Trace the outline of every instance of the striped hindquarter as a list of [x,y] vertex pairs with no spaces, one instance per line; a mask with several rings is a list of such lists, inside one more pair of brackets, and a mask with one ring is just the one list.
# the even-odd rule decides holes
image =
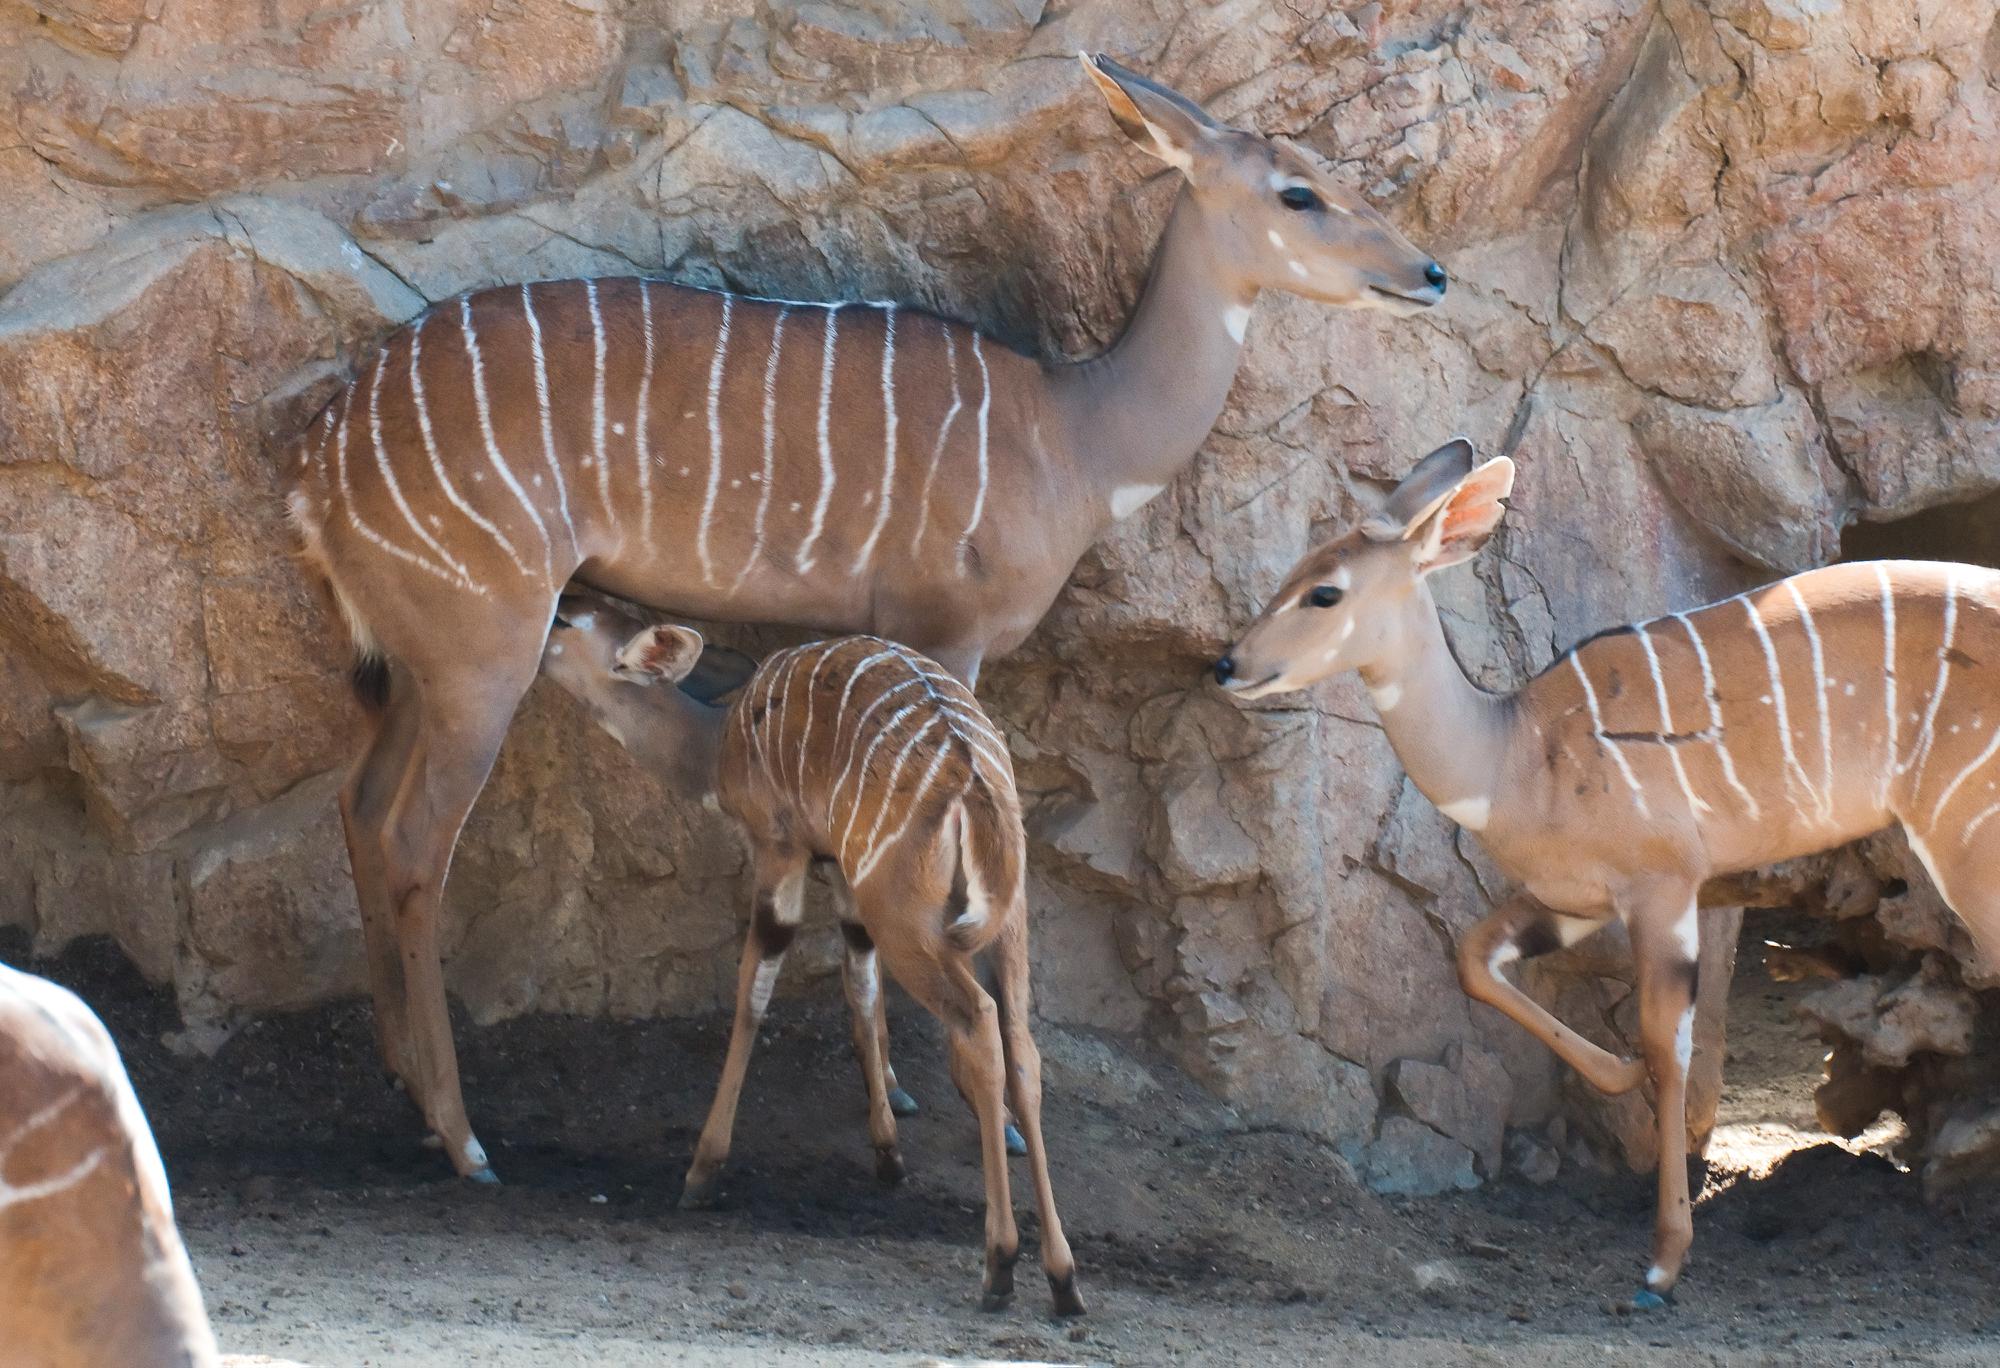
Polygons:
[[[958,803],[972,814],[995,812],[1004,830],[992,834],[1013,848],[1011,885],[1018,885],[1019,848],[1022,842],[1018,800],[1004,741],[967,688],[934,662],[904,646],[859,635],[799,646],[770,656],[746,684],[727,721],[720,766],[722,806],[755,830],[783,829],[818,855],[836,859],[851,886],[859,888],[910,852],[934,850],[948,811]],[[1018,888],[989,890],[1008,903]]]
[[[2000,681],[2000,574],[1968,566],[1875,561],[1816,570],[1709,606],[1609,632],[1576,648],[1522,691],[1519,701],[1535,751],[1517,766],[1520,780],[1538,789],[1548,830],[1602,831],[1609,851],[1623,847],[1637,831],[1682,851],[1700,873],[1729,873],[1825,848],[1901,819],[1921,847],[1943,831],[1955,845],[1974,840],[2000,815]],[[1491,838],[1502,846],[1524,834],[1496,829]]]
[[[356,564],[472,598],[547,595],[581,565],[593,583],[693,614],[760,620],[860,619],[878,576],[963,580],[974,575],[998,477],[995,429],[1016,416],[1004,390],[1040,368],[965,327],[896,306],[781,304],[635,278],[547,282],[486,290],[440,304],[388,340],[311,424],[292,453],[290,508],[315,559],[368,590]],[[832,597],[849,610],[829,613],[827,585],[852,584]]]

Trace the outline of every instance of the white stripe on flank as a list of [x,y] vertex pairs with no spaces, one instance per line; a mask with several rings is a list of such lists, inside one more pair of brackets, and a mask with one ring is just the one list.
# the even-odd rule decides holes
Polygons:
[[[793,692],[803,667],[808,660],[823,660],[824,652],[801,646],[795,653],[794,659],[786,672],[783,691],[777,703],[778,725],[772,741],[779,750],[776,773],[788,792],[797,795],[803,776],[803,769],[796,766],[787,778],[785,771],[786,757],[784,745],[787,729],[793,722]],[[805,749],[802,727],[802,741],[799,750],[803,761]],[[807,676],[810,681],[812,672],[808,671]]]
[[1831,734],[1822,643],[1810,610],[1798,590],[1794,579],[1787,579],[1785,586],[1794,603],[1809,643],[1818,711],[1819,732],[1822,751],[1822,780],[1818,800],[1822,820],[1831,821],[1833,816]]
[[2000,725],[1996,725],[1989,742],[1976,758],[1960,772],[1944,790],[1934,807],[1929,823],[1934,826],[1949,801],[1966,780],[1990,760],[2000,748]]
[[[854,881],[864,880],[876,862],[876,856],[889,847],[876,845],[898,798],[904,798],[904,826],[908,826],[938,773],[938,767],[950,753],[950,744],[943,737],[932,749],[930,768],[914,794],[902,793],[902,767],[930,732],[942,719],[932,713],[896,753],[896,760],[882,781],[882,802],[876,805],[876,818],[862,844],[862,857],[854,869]],[[951,728],[943,728],[947,739]]]
[[[816,707],[816,689],[818,678],[827,663],[840,648],[836,645],[831,647],[822,646],[807,681],[807,710],[799,747],[799,753],[796,769],[795,787],[800,789],[799,797],[803,798],[802,785],[807,763],[807,753],[814,740],[814,715]],[[836,724],[835,735],[837,740],[838,728]]]
[[840,306],[836,304],[827,308],[821,363],[821,380],[816,429],[821,483],[808,532],[799,547],[795,564],[798,574],[809,574],[815,563],[812,551],[821,534],[835,482],[835,471],[831,455],[829,425],[837,334],[837,317]]
[[544,578],[551,581],[555,578],[552,564],[553,542],[545,522],[501,454],[494,434],[477,337],[470,318],[469,296],[461,296],[459,301],[461,330],[468,356],[477,416],[489,462],[506,486],[516,497],[534,525],[544,544],[545,563]]
[[436,576],[453,587],[467,587],[463,579],[423,556],[391,542],[361,518],[349,478],[346,457],[354,384],[351,383],[343,399],[343,410],[334,445],[334,461],[337,487],[345,505],[348,522],[364,539],[394,557],[416,566]]
[[1684,628],[1696,653],[1701,673],[1703,693],[1709,717],[1709,726],[1726,781],[1744,805],[1747,816],[1754,820],[1760,816],[1760,806],[1738,777],[1725,737],[1725,728],[1717,694],[1717,686],[1705,644],[1689,617],[1683,613],[1673,613],[1672,617]]
[[[1750,598],[1743,596],[1739,600],[1745,608],[1748,620],[1759,642],[1767,668],[1767,674],[1785,768],[1787,797],[1790,802],[1790,787],[1794,778],[1809,797],[1813,792],[1811,782],[1797,758],[1791,735],[1787,697],[1774,647],[1760,613]],[[1793,801],[1794,812],[1804,818],[1805,812]]]
[[647,433],[649,398],[655,363],[655,344],[649,280],[640,282],[644,355],[644,366],[637,392],[634,421],[634,451],[639,491],[642,544],[650,552],[654,535],[652,520],[651,456],[648,447]]
[[958,377],[954,331],[949,324],[942,326],[946,347],[951,390],[951,401],[935,438],[930,465],[920,496],[919,518],[911,542],[912,557],[918,554],[929,519],[932,490],[952,425],[964,405]]
[[384,445],[379,410],[379,395],[388,360],[388,348],[379,349],[369,396],[368,421],[373,452],[378,469],[392,501],[420,542],[434,554],[437,560],[457,575],[466,585],[484,595],[485,588],[474,583],[466,566],[451,555],[435,536],[420,523],[400,487]]
[[[1649,669],[1660,713],[1660,729],[1663,736],[1672,737],[1676,731],[1656,652],[1645,624],[1639,624],[1635,630]],[[1676,744],[1669,740],[1665,745],[1679,786],[1689,805],[1691,813],[1696,816],[1712,811],[1709,805],[1694,793]]]
[[[874,829],[868,837],[868,849],[853,877],[857,883],[866,879],[882,855],[895,847],[907,833],[912,823],[922,811],[924,802],[949,751],[948,745],[939,744],[934,747],[931,762],[904,807],[903,819],[896,829],[877,843],[888,807],[886,801]],[[893,772],[889,792],[895,793]],[[901,756],[896,769],[901,769]]]
[[[848,707],[856,685],[862,677],[880,663],[894,658],[894,652],[885,650],[869,656],[860,661],[850,673],[832,722],[834,747],[829,757],[829,769],[838,759],[841,735]],[[829,790],[826,822],[830,825],[832,818],[832,794]]]
[[585,286],[593,334],[593,456],[601,503],[607,519],[623,544],[623,529],[618,526],[611,498],[608,461],[605,443],[606,419],[606,343],[595,279],[585,279]]
[[971,539],[982,521],[989,474],[989,419],[991,403],[990,373],[984,358],[980,335],[976,331],[972,335],[972,349],[981,377],[981,398],[977,418],[977,459],[978,481],[971,516],[961,537],[958,553],[958,575],[965,576],[967,569],[967,553]]
[[434,475],[449,503],[477,527],[491,536],[521,574],[532,577],[533,573],[511,542],[496,525],[477,512],[461,495],[448,476],[440,457],[428,408],[426,393],[421,374],[421,336],[429,315],[419,318],[412,334],[410,356],[410,383],[422,441]]
[[[913,678],[887,688],[873,700],[857,719],[849,744],[846,763],[839,769],[828,797],[828,828],[830,832],[839,795],[846,786],[849,776],[856,773],[856,764],[860,761],[860,773],[865,776],[866,766],[861,745],[869,718],[889,701],[920,683]],[[875,734],[866,755],[871,755],[884,736],[918,704],[912,703],[901,708]],[[850,813],[849,824],[854,820]]]
[[1961,845],[1969,845],[1974,834],[1981,825],[2000,812],[2000,802],[1996,802],[1981,811],[1969,822],[1960,834]]
[[895,473],[898,418],[894,390],[894,369],[896,308],[891,304],[884,311],[884,337],[881,366],[881,390],[884,418],[884,447],[883,470],[875,522],[855,558],[850,570],[851,575],[858,574],[871,558],[881,534],[891,515],[892,485]]
[[771,499],[774,480],[774,463],[776,384],[781,355],[783,330],[790,308],[781,306],[775,316],[771,344],[763,379],[762,430],[762,464],[760,486],[754,517],[751,550],[731,586],[732,594],[737,590],[754,567],[762,553],[767,512]]
[[1955,570],[1948,566],[1946,570],[1946,591],[1942,642],[1938,650],[1938,675],[1923,718],[1911,759],[1900,768],[1900,774],[1916,770],[1916,778],[1909,795],[1914,798],[1921,787],[1923,772],[1934,738],[1935,719],[1948,684],[1951,651],[1954,643],[1957,611]]
[[532,304],[532,285],[524,281],[520,288],[525,318],[529,326],[545,459],[550,471],[560,513],[568,534],[573,553],[580,550],[568,504],[566,486],[552,432],[552,418],[546,362],[539,321]]
[[[920,722],[898,751],[879,786],[881,795],[877,805],[875,820],[864,842],[864,855],[874,847],[875,839],[885,824],[893,803],[902,795],[899,786],[900,775],[910,755],[939,724],[940,720],[934,713]],[[861,804],[859,791],[840,841],[844,864]],[[869,783],[868,765],[865,759],[858,778],[864,788],[877,787]],[[874,745],[879,745],[888,739],[892,728],[886,726],[876,739]]]
[[1887,754],[1878,789],[1877,806],[1886,807],[1899,749],[1899,722],[1897,708],[1896,643],[1896,623],[1894,599],[1884,568],[1879,561],[1873,565],[1880,592],[1883,621],[1885,699]]
[[1569,657],[1574,672],[1582,685],[1592,726],[1593,737],[1603,746],[1617,766],[1634,798],[1636,806],[1641,816],[1649,816],[1649,810],[1635,775],[1618,744],[1606,737],[1596,693],[1581,664],[1577,652],[1572,652]]
[[709,373],[707,389],[707,423],[709,435],[710,459],[704,504],[698,529],[696,546],[704,584],[714,585],[709,536],[720,485],[723,447],[720,407],[720,394],[730,337],[733,299],[724,293],[720,321]]
[[[803,653],[803,648],[793,648],[766,662],[761,710],[753,704],[751,712],[761,712],[761,718],[755,729],[756,753],[763,772],[781,792],[785,787],[782,742],[783,718],[779,692],[781,686],[787,690]],[[777,762],[771,758],[774,748],[777,754]]]

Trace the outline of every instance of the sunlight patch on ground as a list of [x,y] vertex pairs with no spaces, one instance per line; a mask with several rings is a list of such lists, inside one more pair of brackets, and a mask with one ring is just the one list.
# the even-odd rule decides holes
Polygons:
[[1859,1135],[1849,1140],[1812,1127],[1797,1127],[1779,1120],[1728,1123],[1716,1127],[1706,1153],[1711,1165],[1751,1179],[1764,1179],[1793,1152],[1832,1143],[1854,1154],[1874,1153],[1895,1162],[1891,1150],[1907,1134],[1903,1121],[1892,1113],[1886,1113]]

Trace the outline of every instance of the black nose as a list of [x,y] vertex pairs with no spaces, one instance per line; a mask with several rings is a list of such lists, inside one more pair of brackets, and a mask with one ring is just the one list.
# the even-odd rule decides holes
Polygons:
[[1214,664],[1213,669],[1214,676],[1218,684],[1226,685],[1234,675],[1236,666],[1232,657],[1225,655],[1217,660]]
[[1432,261],[1425,269],[1425,280],[1441,294],[1445,292],[1448,282],[1447,274],[1442,266],[1436,261]]

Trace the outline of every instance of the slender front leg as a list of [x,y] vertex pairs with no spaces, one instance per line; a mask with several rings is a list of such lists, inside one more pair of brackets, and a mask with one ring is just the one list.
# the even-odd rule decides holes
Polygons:
[[842,967],[843,985],[848,1005],[854,1048],[867,1091],[870,1135],[876,1154],[877,1178],[888,1183],[899,1182],[906,1174],[900,1154],[887,1081],[886,1039],[880,1028],[880,976],[874,944],[866,929],[857,922],[842,922],[842,932],[846,943]]
[[1600,1092],[1617,1096],[1637,1086],[1646,1076],[1646,1067],[1641,1061],[1621,1059],[1582,1037],[1500,975],[1500,967],[1517,959],[1533,957],[1573,943],[1598,930],[1602,924],[1555,914],[1524,894],[1512,898],[1471,928],[1459,942],[1458,971],[1461,985],[1471,998],[1496,1008],[1541,1041]]
[[1695,886],[1677,882],[1652,885],[1631,899],[1627,917],[1631,928],[1638,985],[1642,1050],[1655,1087],[1658,1143],[1658,1198],[1652,1262],[1633,1305],[1644,1308],[1661,1306],[1678,1278],[1693,1235],[1687,1165],[1686,1085],[1692,1056],[1696,990],[1698,986],[1699,923]]
[[754,900],[752,921],[740,963],[735,1014],[722,1076],[685,1180],[680,1207],[697,1210],[713,1203],[717,1178],[729,1154],[736,1110],[752,1047],[784,959],[802,916],[804,882],[809,859],[801,852],[781,851],[760,846],[753,857]]

